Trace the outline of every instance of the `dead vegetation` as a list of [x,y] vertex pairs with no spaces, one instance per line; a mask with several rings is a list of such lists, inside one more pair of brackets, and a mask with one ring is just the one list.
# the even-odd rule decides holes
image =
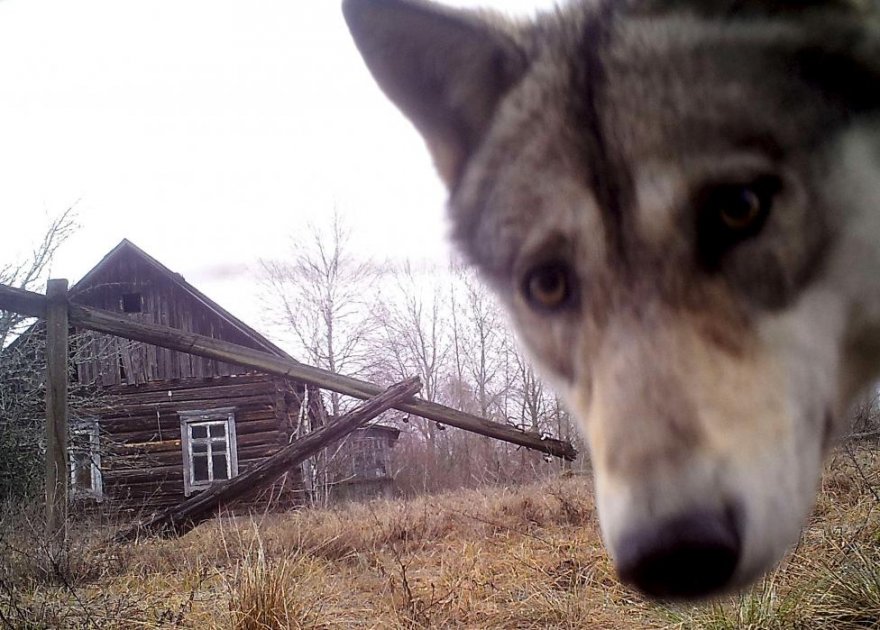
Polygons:
[[56,552],[38,545],[39,522],[20,510],[4,512],[0,529],[0,628],[228,628],[251,630],[278,628],[714,628],[880,628],[880,505],[875,494],[880,486],[880,453],[876,449],[836,455],[827,472],[815,514],[800,543],[780,569],[746,593],[700,606],[659,607],[644,601],[618,584],[599,538],[590,485],[584,477],[563,478],[514,489],[495,488],[360,505],[250,518],[225,518],[205,524],[181,539],[147,541],[124,546],[107,546],[107,526],[92,523],[75,531],[69,545]]

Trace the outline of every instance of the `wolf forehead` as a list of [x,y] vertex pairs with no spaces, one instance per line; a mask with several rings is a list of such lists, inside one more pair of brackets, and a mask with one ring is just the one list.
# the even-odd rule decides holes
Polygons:
[[[523,246],[524,224],[559,223],[546,205],[559,196],[559,180],[567,178],[582,185],[606,229],[634,212],[639,176],[652,165],[676,169],[682,180],[697,184],[706,174],[706,164],[721,164],[730,156],[755,155],[770,165],[801,169],[805,180],[816,176],[818,148],[857,116],[878,110],[880,93],[869,88],[880,79],[880,51],[875,29],[867,28],[860,3],[726,2],[649,2],[583,3],[542,17],[537,23],[516,28],[516,39],[527,60],[522,74],[497,104],[492,123],[454,185],[450,201],[456,238],[470,257],[497,282],[507,282]],[[540,179],[558,181],[543,188]]]

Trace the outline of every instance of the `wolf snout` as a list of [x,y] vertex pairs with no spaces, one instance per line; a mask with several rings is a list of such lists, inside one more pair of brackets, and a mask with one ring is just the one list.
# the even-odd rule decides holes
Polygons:
[[620,540],[617,556],[617,566],[620,578],[649,596],[661,599],[685,599],[709,596],[727,587],[737,568],[741,551],[741,534],[732,510],[711,511],[695,510],[667,520],[658,525],[642,527],[625,534]]

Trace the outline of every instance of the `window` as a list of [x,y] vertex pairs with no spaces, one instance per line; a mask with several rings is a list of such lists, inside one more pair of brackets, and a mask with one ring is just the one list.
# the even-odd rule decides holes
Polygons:
[[194,411],[180,412],[181,424],[181,440],[183,455],[184,493],[188,496],[194,491],[205,489],[215,482],[232,478],[238,474],[237,451],[233,408],[223,408],[205,411]]
[[99,501],[103,500],[103,483],[101,470],[99,424],[94,419],[76,424],[72,429],[68,453],[70,469],[71,497],[76,498],[89,498]]
[[383,439],[372,436],[359,436],[351,440],[352,460],[352,477],[362,479],[380,479],[388,476],[388,460],[389,454]]
[[121,295],[121,301],[122,311],[126,313],[138,313],[142,312],[142,295],[139,293],[127,293]]

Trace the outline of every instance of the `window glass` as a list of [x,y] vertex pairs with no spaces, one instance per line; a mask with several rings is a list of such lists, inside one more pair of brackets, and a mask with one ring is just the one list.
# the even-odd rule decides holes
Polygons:
[[192,461],[192,477],[194,482],[202,482],[209,481],[208,464],[207,465],[208,459],[206,456],[194,455]]
[[73,482],[76,490],[92,490],[91,460],[87,452],[79,451],[73,453],[74,463],[74,478]]
[[71,491],[74,496],[83,496],[90,497],[99,501],[103,499],[99,429],[97,423],[84,423],[74,427],[71,433],[68,453],[70,468],[70,477]]
[[216,424],[210,426],[210,433],[211,437],[225,437],[226,429],[225,425]]
[[192,433],[191,434],[193,438],[203,438],[207,437],[207,427],[204,425],[198,425],[192,424],[191,429]]
[[228,478],[227,463],[226,453],[213,454],[213,476],[215,480]]

